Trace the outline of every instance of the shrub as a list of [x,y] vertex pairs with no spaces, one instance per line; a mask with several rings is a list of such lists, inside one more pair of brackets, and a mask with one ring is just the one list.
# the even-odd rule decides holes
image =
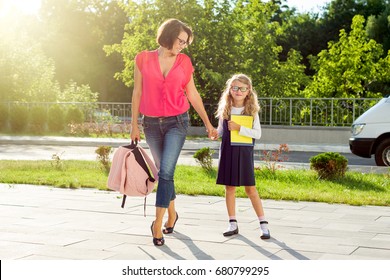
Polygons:
[[73,136],[81,136],[86,137],[90,136],[90,132],[93,131],[93,124],[85,123],[77,124],[73,123],[69,123],[71,124],[68,124],[68,133]]
[[10,127],[13,132],[23,132],[27,126],[28,120],[28,110],[26,106],[20,105],[19,106],[18,104],[11,107],[9,118]]
[[72,106],[67,110],[66,117],[66,124],[80,124],[84,122],[84,115],[82,111],[78,108],[74,106]]
[[63,162],[61,159],[61,157],[64,152],[63,152],[60,154],[56,153],[52,155],[52,157],[51,166],[58,170],[63,170],[64,167]]
[[111,164],[110,159],[110,155],[112,151],[112,147],[110,146],[99,146],[95,151],[96,155],[97,153],[97,158],[101,164],[104,171],[108,174],[110,170]]
[[5,130],[7,128],[8,118],[9,114],[7,106],[4,104],[0,104],[0,130]]
[[282,162],[287,161],[288,159],[287,155],[283,155],[284,152],[287,153],[289,152],[289,148],[287,144],[280,144],[278,149],[277,149],[273,151],[268,151],[264,150],[260,159],[265,162],[265,168],[272,172],[274,172],[278,169],[282,167],[279,163]]
[[64,110],[60,105],[56,104],[49,108],[48,115],[48,126],[50,131],[55,132],[59,132],[63,130],[65,126],[65,115]]
[[212,155],[214,152],[208,147],[204,147],[195,152],[195,153],[193,156],[196,160],[201,166],[203,168],[207,171],[209,172],[212,171]]
[[310,168],[315,170],[319,176],[320,179],[334,179],[339,178],[344,176],[347,169],[348,161],[346,158],[338,153],[332,152],[322,153],[317,155],[310,158]]
[[44,131],[46,126],[47,120],[47,111],[45,107],[39,106],[35,106],[30,109],[30,116],[29,121],[30,119],[29,125],[30,123],[30,130],[35,133],[42,134]]

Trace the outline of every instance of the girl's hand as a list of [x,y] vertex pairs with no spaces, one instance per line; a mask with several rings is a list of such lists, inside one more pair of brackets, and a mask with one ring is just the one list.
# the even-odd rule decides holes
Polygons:
[[215,128],[211,126],[212,127],[207,128],[208,137],[212,140],[217,140],[218,138],[218,132]]
[[138,125],[132,125],[131,134],[131,140],[134,141],[140,142],[140,133]]
[[241,126],[233,121],[228,121],[228,129],[231,131],[240,131],[240,128]]

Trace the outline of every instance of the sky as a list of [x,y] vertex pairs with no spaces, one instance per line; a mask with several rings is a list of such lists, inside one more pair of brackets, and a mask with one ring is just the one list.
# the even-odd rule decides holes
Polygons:
[[331,0],[287,0],[287,3],[289,7],[294,7],[300,12],[308,12],[312,11],[315,12],[319,12],[323,5],[324,6],[326,4],[331,2]]
[[[36,14],[39,9],[41,0],[0,0],[0,15],[6,13],[6,10],[10,9],[13,6],[20,10],[24,13],[29,14]],[[332,0],[287,0],[288,7],[293,7],[297,8],[298,12],[319,12],[321,7]]]

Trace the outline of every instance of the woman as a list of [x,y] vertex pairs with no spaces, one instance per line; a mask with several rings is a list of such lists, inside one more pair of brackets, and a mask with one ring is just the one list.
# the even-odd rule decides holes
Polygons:
[[[168,19],[159,28],[157,34],[158,49],[150,51],[142,51],[135,57],[134,78],[134,87],[132,101],[132,124],[131,139],[140,141],[140,133],[137,121],[140,113],[144,114],[143,121],[145,138],[159,171],[159,178],[156,196],[156,217],[151,226],[154,245],[161,246],[165,243],[163,232],[167,234],[172,233],[175,225],[179,217],[175,209],[175,202],[174,173],[178,158],[184,144],[189,123],[188,110],[191,104],[204,122],[208,136],[212,139],[216,139],[218,134],[210,122],[205,110],[202,100],[195,86],[193,75],[193,68],[190,58],[180,52],[192,42],[193,36],[192,30],[184,23],[176,19]],[[166,209],[168,209],[168,219],[163,230],[163,219]]]

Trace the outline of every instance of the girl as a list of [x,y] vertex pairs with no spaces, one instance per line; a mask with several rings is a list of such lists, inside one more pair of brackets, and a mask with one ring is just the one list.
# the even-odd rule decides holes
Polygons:
[[[261,135],[261,128],[258,113],[260,108],[258,104],[257,95],[252,86],[252,83],[249,77],[243,74],[236,74],[229,79],[226,83],[226,87],[220,99],[218,109],[216,115],[219,119],[218,132],[222,139],[220,150],[217,184],[225,185],[226,202],[227,210],[229,217],[229,225],[223,236],[231,236],[238,233],[238,228],[235,211],[235,195],[236,187],[241,186],[245,186],[245,192],[250,199],[253,207],[259,220],[262,232],[261,239],[270,239],[270,232],[267,225],[268,223],[265,219],[263,207],[255,185],[254,168],[253,145],[231,145],[231,131],[238,131],[239,135],[249,137],[255,139],[260,139]],[[232,115],[242,115],[253,116],[253,124],[250,128],[242,126],[237,123],[230,120]]]

